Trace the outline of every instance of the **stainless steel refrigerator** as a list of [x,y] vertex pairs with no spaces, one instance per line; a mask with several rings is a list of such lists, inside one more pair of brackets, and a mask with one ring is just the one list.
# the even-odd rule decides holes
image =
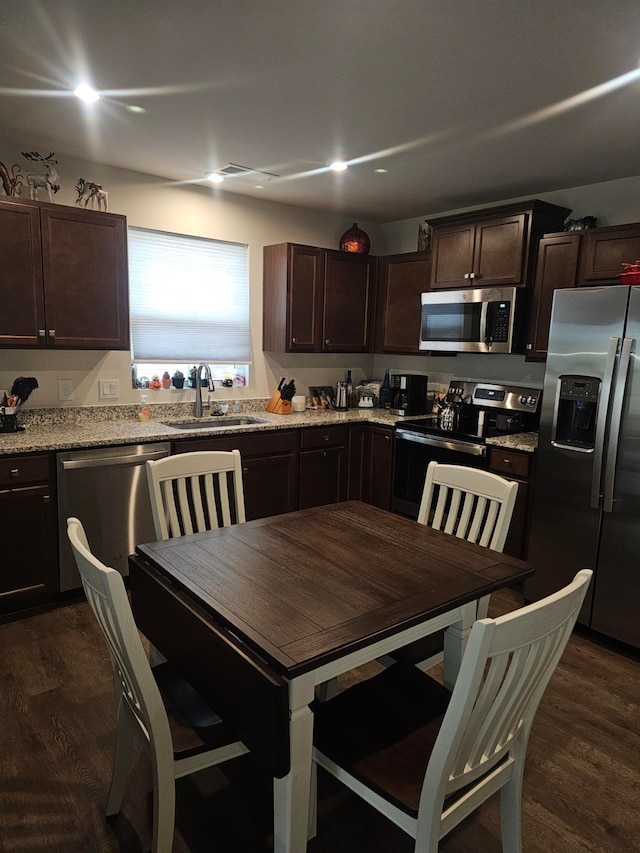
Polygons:
[[640,648],[640,287],[611,286],[555,291],[542,405],[539,447],[528,558],[536,573],[525,585],[525,598],[534,601],[564,586],[581,567],[594,568],[594,578],[578,621],[612,638]]

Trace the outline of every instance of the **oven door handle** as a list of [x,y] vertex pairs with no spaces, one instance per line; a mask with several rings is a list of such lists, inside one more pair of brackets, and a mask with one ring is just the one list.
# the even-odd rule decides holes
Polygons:
[[420,434],[401,428],[396,428],[396,440],[404,440],[425,445],[429,445],[437,448],[455,451],[472,456],[486,456],[486,445],[452,439],[446,439],[439,436]]

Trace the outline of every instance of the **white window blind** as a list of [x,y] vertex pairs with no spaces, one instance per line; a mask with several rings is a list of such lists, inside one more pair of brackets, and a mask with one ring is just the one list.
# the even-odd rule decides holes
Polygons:
[[251,359],[249,312],[248,259],[246,245],[137,228],[128,228],[130,308],[133,358],[160,361],[171,361],[249,363]]

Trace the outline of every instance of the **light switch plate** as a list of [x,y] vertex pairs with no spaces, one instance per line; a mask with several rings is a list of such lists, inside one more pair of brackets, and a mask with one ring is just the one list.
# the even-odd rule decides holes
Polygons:
[[58,381],[58,397],[59,401],[73,401],[73,382],[69,379],[62,379]]
[[99,380],[99,399],[119,399],[119,380]]

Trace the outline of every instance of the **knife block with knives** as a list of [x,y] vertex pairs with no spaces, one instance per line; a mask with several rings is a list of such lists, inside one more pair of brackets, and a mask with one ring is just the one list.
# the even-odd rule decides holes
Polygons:
[[294,379],[285,384],[285,378],[283,377],[266,406],[266,411],[279,414],[291,414],[291,400],[295,394],[296,390]]

